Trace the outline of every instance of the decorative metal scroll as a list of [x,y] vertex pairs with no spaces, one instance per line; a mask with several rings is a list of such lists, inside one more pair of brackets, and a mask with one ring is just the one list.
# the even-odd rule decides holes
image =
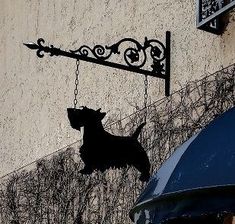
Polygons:
[[[165,45],[158,40],[145,38],[143,45],[134,39],[130,38],[125,38],[114,44],[110,46],[97,45],[92,48],[86,45],[82,46],[76,50],[64,51],[58,48],[56,48],[52,45],[48,46],[42,46],[46,42],[41,38],[37,40],[37,44],[31,43],[24,44],[29,48],[33,50],[37,50],[36,53],[39,58],[43,57],[45,53],[50,53],[50,56],[63,56],[81,60],[102,65],[120,69],[129,71],[150,76],[157,77],[165,80],[165,95],[169,97],[170,91],[170,33],[168,30],[166,33],[166,41]],[[114,54],[119,56],[116,61],[121,61],[121,63],[117,63],[113,62]]]
[[223,31],[223,22],[221,17],[227,12],[233,8],[235,7],[235,0],[198,0],[197,3],[198,4],[197,9],[197,28],[200,29],[216,34],[221,34]]

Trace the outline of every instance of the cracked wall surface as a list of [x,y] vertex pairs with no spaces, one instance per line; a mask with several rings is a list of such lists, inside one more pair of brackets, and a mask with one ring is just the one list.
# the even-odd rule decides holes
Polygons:
[[[125,37],[132,37],[143,43],[145,37],[161,39],[164,43],[165,31],[170,30],[172,35],[171,74],[171,92],[183,87],[190,80],[194,80],[234,63],[235,53],[235,14],[230,12],[229,23],[223,35],[218,36],[196,29],[196,3],[192,0],[187,1],[177,0],[141,0],[137,1],[133,0],[126,1],[122,0],[7,0],[0,0],[0,103],[1,107],[0,120],[0,133],[1,137],[0,150],[0,177],[48,154],[68,145],[80,139],[81,135],[72,129],[69,125],[65,108],[73,106],[73,95],[75,72],[76,65],[74,60],[60,57],[50,57],[46,54],[43,59],[39,59],[34,52],[23,46],[23,42],[35,41],[40,37],[44,38],[47,43],[66,50],[75,49],[84,44],[91,46],[96,44],[107,45],[114,43]],[[103,111],[108,111],[108,117],[115,118],[123,117],[132,113],[136,107],[143,108],[144,92],[144,76],[138,75],[128,72],[102,66],[80,62],[80,77],[78,101],[79,105],[85,105],[96,109],[101,107]],[[163,81],[149,77],[149,103],[164,97]]]

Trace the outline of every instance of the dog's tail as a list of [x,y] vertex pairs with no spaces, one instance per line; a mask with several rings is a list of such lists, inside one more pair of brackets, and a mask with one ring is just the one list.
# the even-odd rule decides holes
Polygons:
[[145,122],[141,124],[132,135],[132,139],[133,138],[137,139],[142,129],[145,125],[146,123]]

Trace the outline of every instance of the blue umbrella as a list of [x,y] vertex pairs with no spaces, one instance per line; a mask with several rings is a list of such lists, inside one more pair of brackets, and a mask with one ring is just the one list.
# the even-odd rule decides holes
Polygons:
[[235,213],[235,112],[235,107],[218,117],[200,132],[192,137],[178,148],[152,177],[130,212],[130,218],[138,224],[155,223],[159,223],[168,222],[179,219],[195,219],[201,217],[216,217],[221,216],[226,213]]

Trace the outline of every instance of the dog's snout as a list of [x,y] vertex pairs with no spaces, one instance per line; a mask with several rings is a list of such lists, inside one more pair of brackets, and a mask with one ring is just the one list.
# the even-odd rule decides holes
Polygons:
[[80,131],[80,128],[82,125],[78,118],[79,116],[79,114],[80,110],[73,108],[67,108],[68,118],[70,122],[70,124],[72,128]]

